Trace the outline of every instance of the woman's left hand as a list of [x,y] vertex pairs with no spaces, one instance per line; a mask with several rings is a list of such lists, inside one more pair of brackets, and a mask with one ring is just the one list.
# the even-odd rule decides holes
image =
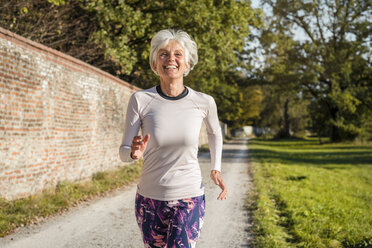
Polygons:
[[210,176],[214,183],[220,187],[222,191],[219,195],[217,199],[220,200],[226,199],[227,195],[227,190],[226,186],[221,177],[220,172],[221,171],[213,170],[212,169]]

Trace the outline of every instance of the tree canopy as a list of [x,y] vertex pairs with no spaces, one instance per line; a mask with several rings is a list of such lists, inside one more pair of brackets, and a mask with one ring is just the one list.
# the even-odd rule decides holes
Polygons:
[[0,14],[5,17],[0,20],[0,25],[24,36],[83,60],[142,88],[146,88],[158,84],[160,80],[151,71],[148,61],[151,39],[155,33],[162,29],[170,28],[181,29],[189,33],[195,40],[198,46],[199,62],[195,68],[185,79],[185,83],[191,87],[214,96],[219,107],[220,118],[232,126],[239,126],[250,121],[257,116],[260,102],[245,103],[254,95],[255,100],[260,100],[260,91],[256,88],[251,90],[249,86],[241,86],[236,83],[240,76],[237,68],[250,68],[239,56],[245,45],[245,41],[252,29],[259,27],[262,23],[261,19],[262,11],[258,9],[252,9],[250,1],[226,0],[222,1],[204,0],[197,1],[177,0],[160,1],[117,0],[106,1],[102,0],[38,0],[34,1],[18,0],[10,0],[0,2]]
[[[198,65],[185,79],[185,84],[197,90],[210,94],[215,98],[218,105],[220,119],[234,128],[253,123],[257,125],[276,129],[282,137],[288,137],[294,133],[308,130],[319,135],[328,135],[334,141],[353,139],[358,136],[372,137],[371,118],[372,114],[371,23],[372,9],[371,2],[366,0],[317,0],[307,1],[261,0],[263,4],[271,9],[264,26],[262,9],[252,9],[250,1],[226,0],[222,1],[206,0],[193,1],[181,0],[154,1],[146,0],[34,0],[8,0],[0,2],[0,25],[14,32],[85,61],[142,88],[147,88],[159,83],[158,77],[151,71],[148,61],[151,39],[157,31],[168,28],[181,29],[189,33],[196,40],[200,59]],[[256,70],[252,68],[252,55],[249,48],[254,36],[258,37],[263,54],[264,64]],[[298,32],[303,34],[302,40],[295,37]],[[257,35],[251,31],[256,30]]]
[[[319,132],[319,126],[323,128],[333,141],[352,139],[361,134],[367,125],[365,117],[371,114],[372,71],[371,66],[371,19],[372,7],[370,1],[338,0],[289,1],[279,0],[264,0],[263,2],[272,8],[272,15],[268,19],[267,27],[260,37],[266,54],[266,65],[262,73],[264,79],[276,87],[280,85],[287,88],[286,93],[292,92],[304,99],[308,96],[310,101],[308,110],[312,121],[311,127],[314,131]],[[306,37],[302,40],[294,40],[296,31],[301,31]]]

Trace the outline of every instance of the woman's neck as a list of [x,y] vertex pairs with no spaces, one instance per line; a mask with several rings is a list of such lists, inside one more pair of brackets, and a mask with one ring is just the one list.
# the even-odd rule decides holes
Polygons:
[[171,81],[167,80],[163,80],[161,79],[160,85],[162,92],[166,95],[170,97],[175,97],[181,94],[185,89],[184,85],[183,84],[183,78],[180,79],[182,80],[173,80]]

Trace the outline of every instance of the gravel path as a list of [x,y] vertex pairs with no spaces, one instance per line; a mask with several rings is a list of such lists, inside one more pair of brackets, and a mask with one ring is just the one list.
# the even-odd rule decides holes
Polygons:
[[[104,247],[143,248],[139,230],[134,217],[134,198],[136,191],[136,185],[134,184],[118,190],[110,196],[95,200],[87,204],[83,204],[62,215],[50,218],[40,225],[33,226],[19,229],[16,233],[0,239],[0,247],[9,248],[77,248]],[[198,244],[198,248],[210,248],[249,247],[250,236],[249,232],[248,215],[244,207],[248,190],[251,182],[248,173],[248,165],[247,140],[241,139],[224,145],[222,165],[222,175],[230,193],[226,201],[216,201],[220,189],[209,179],[210,165],[209,155],[205,153],[200,156],[199,160],[204,180],[206,196],[206,214],[204,224]]]

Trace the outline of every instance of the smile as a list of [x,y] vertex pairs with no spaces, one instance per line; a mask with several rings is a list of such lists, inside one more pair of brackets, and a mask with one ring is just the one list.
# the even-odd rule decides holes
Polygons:
[[171,65],[164,67],[167,69],[177,69],[177,66]]

